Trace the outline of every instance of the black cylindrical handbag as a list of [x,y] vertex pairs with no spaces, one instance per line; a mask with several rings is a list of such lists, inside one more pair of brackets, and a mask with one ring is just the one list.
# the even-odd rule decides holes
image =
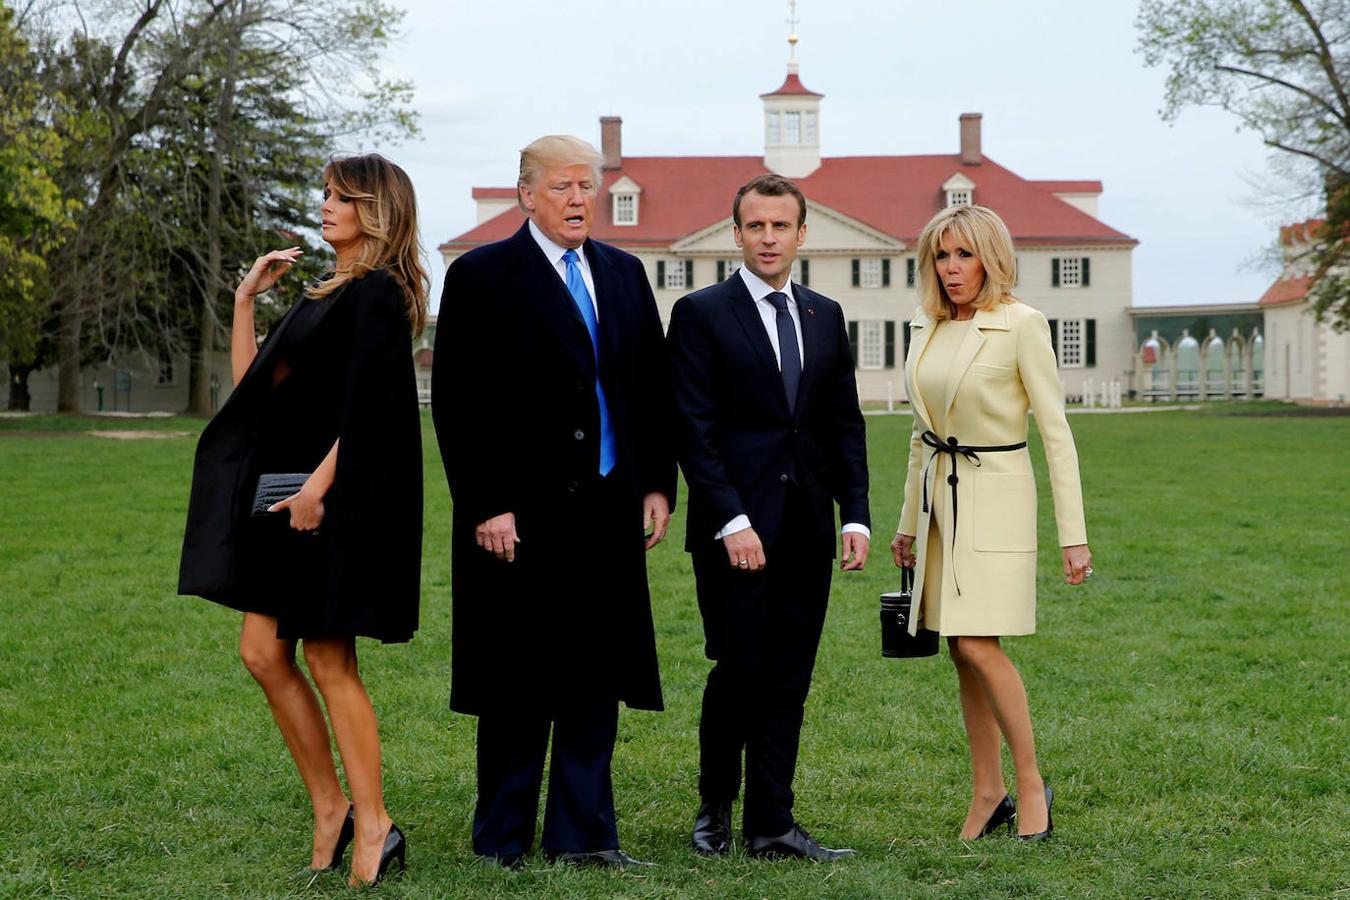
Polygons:
[[881,640],[882,656],[886,658],[914,658],[932,656],[938,654],[939,632],[919,628],[914,636],[910,635],[908,629],[911,615],[914,572],[913,568],[901,568],[901,592],[882,593],[880,600]]

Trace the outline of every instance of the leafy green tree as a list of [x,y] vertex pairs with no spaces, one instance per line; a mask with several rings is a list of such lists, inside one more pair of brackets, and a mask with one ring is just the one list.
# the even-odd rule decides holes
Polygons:
[[1267,145],[1282,155],[1307,186],[1306,196],[1319,196],[1327,219],[1306,259],[1316,277],[1309,297],[1319,320],[1331,322],[1339,331],[1350,326],[1350,35],[1350,0],[1143,0],[1137,22],[1141,49],[1148,64],[1169,69],[1164,116],[1171,119],[1187,106],[1216,106],[1236,115],[1245,126],[1259,132]]

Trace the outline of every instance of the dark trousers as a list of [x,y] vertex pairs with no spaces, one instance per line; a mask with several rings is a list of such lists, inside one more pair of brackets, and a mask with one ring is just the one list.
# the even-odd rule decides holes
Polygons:
[[473,850],[480,856],[504,856],[528,853],[533,842],[546,753],[552,731],[552,754],[541,848],[554,852],[589,852],[619,847],[612,791],[611,762],[617,728],[618,702],[599,702],[552,716],[525,712],[482,715],[478,720],[477,771],[478,797],[473,820]]
[[742,753],[745,759],[744,830],[749,836],[777,836],[794,825],[792,787],[804,710],[827,605],[834,560],[808,548],[810,529],[809,512],[802,503],[791,503],[774,546],[765,549],[767,565],[761,573],[745,574],[732,569],[722,545],[692,555],[709,659],[716,660],[705,687],[700,724],[700,794],[703,801],[731,803],[740,791]]

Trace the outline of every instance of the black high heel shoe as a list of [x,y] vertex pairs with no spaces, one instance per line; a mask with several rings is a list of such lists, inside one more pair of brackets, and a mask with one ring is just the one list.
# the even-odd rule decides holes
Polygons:
[[990,834],[1001,826],[1007,824],[1009,832],[1013,830],[1016,808],[1010,796],[1006,794],[995,809],[977,837],[977,840]]
[[1018,840],[1026,842],[1044,841],[1049,839],[1053,830],[1053,819],[1051,813],[1053,802],[1053,792],[1047,784],[1044,788],[1047,806],[1047,826],[1045,830],[1037,833],[1026,835],[1018,834]]
[[407,842],[403,833],[396,824],[391,824],[381,856],[379,866],[376,877],[371,884],[378,884],[393,861],[397,857],[401,871],[406,870],[406,852]]
[[326,868],[330,870],[340,868],[346,849],[354,837],[355,822],[354,817],[354,806],[349,805],[348,811],[342,825],[333,853],[332,860]]

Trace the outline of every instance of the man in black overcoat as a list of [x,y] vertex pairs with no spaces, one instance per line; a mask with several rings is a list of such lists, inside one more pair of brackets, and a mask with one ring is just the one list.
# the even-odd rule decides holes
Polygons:
[[518,198],[528,220],[513,237],[469,251],[450,266],[445,279],[434,357],[431,409],[454,505],[452,548],[453,639],[451,709],[478,717],[478,794],[473,824],[473,849],[486,860],[515,868],[532,844],[545,755],[552,731],[552,759],[541,846],[550,859],[620,867],[641,865],[619,848],[610,781],[619,702],[641,709],[663,709],[644,554],[665,536],[676,489],[673,398],[660,318],[641,263],[629,254],[589,239],[603,157],[589,144],[570,136],[541,137],[522,151]]
[[745,765],[743,824],[746,852],[755,855],[835,859],[853,852],[821,847],[794,820],[792,788],[805,702],[827,606],[835,549],[835,501],[841,506],[843,570],[862,570],[869,548],[868,481],[864,431],[846,326],[839,304],[790,280],[791,265],[806,236],[804,196],[792,182],[775,175],[762,175],[742,187],[733,204],[734,237],[745,262],[727,280],[683,297],[674,307],[668,336],[682,426],[680,462],[689,486],[686,549],[691,552],[708,657],[715,661],[705,688],[700,726],[700,807],[695,820],[693,847],[703,854],[727,853],[731,839],[731,806],[740,791],[742,753]]

